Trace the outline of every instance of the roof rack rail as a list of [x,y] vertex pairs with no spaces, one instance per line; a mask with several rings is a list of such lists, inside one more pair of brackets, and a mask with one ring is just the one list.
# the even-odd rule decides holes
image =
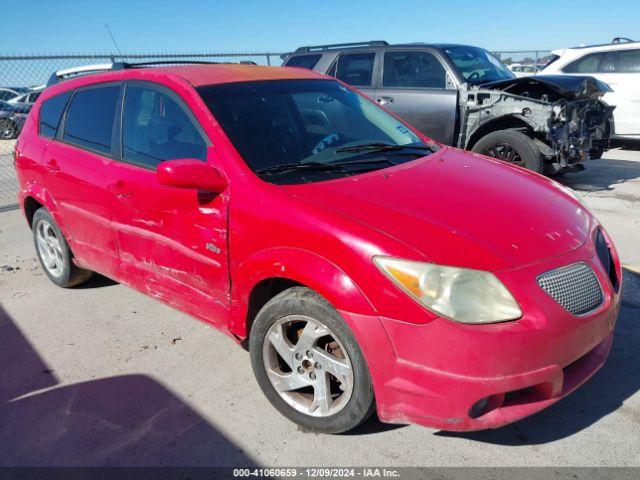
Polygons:
[[121,70],[125,68],[124,63],[120,62],[112,62],[112,63],[89,65],[61,70],[54,72],[50,77],[46,85],[47,87],[55,84],[69,77],[77,76],[87,74],[115,70]]
[[307,52],[319,50],[327,50],[331,49],[348,47],[373,46],[384,46],[389,45],[387,41],[381,40],[377,40],[375,41],[370,41],[347,43],[337,44],[333,44],[310,46],[306,46],[300,47],[295,50],[296,53],[301,52]]
[[625,37],[614,37],[611,43],[613,44],[628,43],[635,43],[635,41],[629,38]]
[[[113,71],[137,68],[144,68],[159,65],[197,64],[218,64],[227,62],[218,62],[194,60],[178,60],[168,59],[166,60],[130,63],[126,62],[115,62],[103,64],[97,64],[71,68],[54,72],[49,79],[46,86],[50,86],[68,78],[83,75],[108,71]],[[254,61],[240,61],[239,64],[248,65],[257,65]]]

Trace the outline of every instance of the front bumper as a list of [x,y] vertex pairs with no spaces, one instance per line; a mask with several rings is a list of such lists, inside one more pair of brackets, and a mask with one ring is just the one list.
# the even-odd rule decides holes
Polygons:
[[[619,286],[613,286],[589,245],[568,254],[514,271],[500,273],[501,280],[514,292],[518,292],[524,316],[517,321],[486,325],[464,325],[440,318],[426,324],[417,324],[389,318],[356,316],[341,312],[353,329],[368,361],[375,389],[378,413],[381,420],[390,423],[412,423],[452,431],[468,431],[499,427],[535,413],[558,401],[588,380],[604,363],[611,347],[614,328],[619,309]],[[538,286],[535,279],[540,273],[579,261],[588,262],[594,270],[603,290],[604,300],[596,310],[584,316],[575,316],[568,313]]]

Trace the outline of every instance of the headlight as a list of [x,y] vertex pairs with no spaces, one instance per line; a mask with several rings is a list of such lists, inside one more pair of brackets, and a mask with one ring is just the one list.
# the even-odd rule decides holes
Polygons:
[[424,263],[377,256],[373,262],[396,284],[424,306],[440,315],[459,322],[473,324],[499,322],[517,319],[523,315],[519,306],[507,288],[490,272]]

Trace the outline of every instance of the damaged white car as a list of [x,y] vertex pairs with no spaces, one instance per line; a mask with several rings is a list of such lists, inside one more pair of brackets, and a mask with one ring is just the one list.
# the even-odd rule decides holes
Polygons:
[[[601,97],[611,90],[605,83],[587,76],[542,76],[518,78],[498,59],[486,50],[471,46],[444,44],[424,44],[390,45],[382,40],[359,43],[302,47],[284,57],[284,65],[311,69],[331,75],[359,89],[433,139],[454,146],[474,151],[525,167],[540,173],[550,174],[583,168],[582,163],[591,158],[599,158],[608,146],[608,124],[614,107],[601,102]],[[320,120],[317,127],[322,128]]]

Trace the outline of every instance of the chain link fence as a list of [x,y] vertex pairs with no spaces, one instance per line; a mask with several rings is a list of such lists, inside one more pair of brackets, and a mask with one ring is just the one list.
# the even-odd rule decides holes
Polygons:
[[81,66],[117,62],[141,63],[148,62],[173,62],[192,61],[229,63],[250,62],[262,65],[281,65],[280,53],[269,52],[255,53],[206,53],[178,53],[97,54],[33,55],[20,55],[0,56],[0,211],[12,208],[16,205],[16,195],[18,186],[13,165],[13,149],[22,124],[31,104],[55,71]]
[[[88,65],[115,62],[128,62],[132,63],[185,61],[238,62],[251,62],[263,65],[281,65],[281,53],[273,52],[251,53],[208,53],[164,53],[108,54],[20,55],[0,56],[0,100],[10,103],[0,102],[0,210],[13,207],[16,202],[17,183],[13,163],[13,147],[22,122],[31,103],[47,82],[52,73],[59,70]],[[550,52],[543,50],[531,50],[529,51],[497,51],[493,53],[517,73],[529,74],[542,68],[551,58]]]

